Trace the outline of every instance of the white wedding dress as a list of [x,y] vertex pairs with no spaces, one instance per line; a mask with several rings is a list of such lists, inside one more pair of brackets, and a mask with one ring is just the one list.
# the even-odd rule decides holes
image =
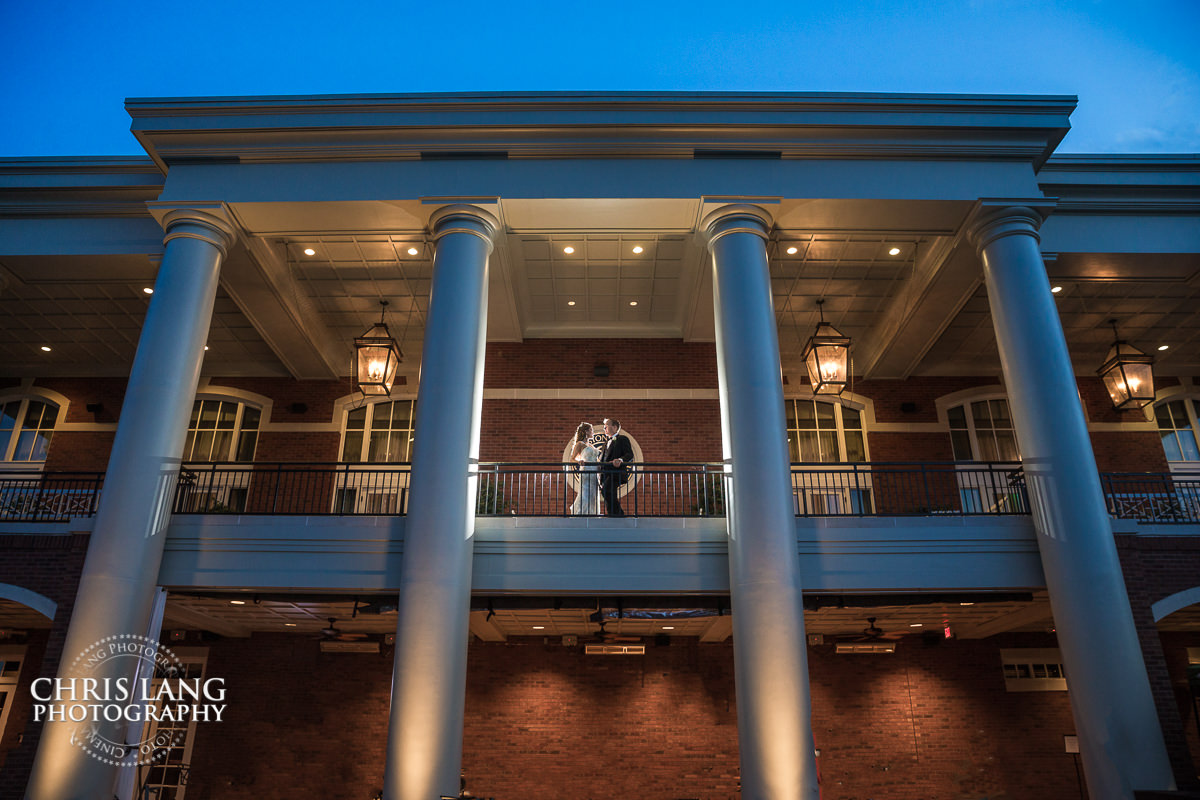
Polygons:
[[577,497],[571,507],[571,515],[579,515],[594,516],[599,515],[600,507],[599,480],[599,460],[601,456],[601,451],[591,445],[587,445],[576,459],[580,466],[578,474],[579,484]]

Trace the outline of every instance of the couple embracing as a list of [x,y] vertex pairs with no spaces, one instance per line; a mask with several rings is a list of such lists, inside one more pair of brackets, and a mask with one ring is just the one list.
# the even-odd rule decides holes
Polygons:
[[598,448],[587,443],[593,434],[593,426],[589,423],[581,423],[577,430],[571,456],[581,469],[579,493],[571,507],[572,515],[599,515],[599,496],[603,497],[607,516],[625,516],[618,497],[619,490],[628,478],[630,463],[635,455],[628,438],[620,432],[620,424],[616,419],[605,418],[604,423],[604,432],[607,438],[603,448]]

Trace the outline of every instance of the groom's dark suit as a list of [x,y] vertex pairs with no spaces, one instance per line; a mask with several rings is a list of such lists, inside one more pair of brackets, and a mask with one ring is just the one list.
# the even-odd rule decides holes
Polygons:
[[[629,466],[634,457],[633,449],[627,437],[619,432],[607,442],[601,457],[600,485],[608,516],[624,516],[624,512],[620,504],[618,496],[619,490],[627,478]],[[611,462],[618,459],[622,460],[622,466],[618,467]]]

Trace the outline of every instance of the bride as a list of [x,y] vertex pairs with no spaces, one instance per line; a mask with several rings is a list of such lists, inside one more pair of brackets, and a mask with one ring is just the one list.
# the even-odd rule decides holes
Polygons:
[[571,515],[599,516],[599,494],[598,473],[601,451],[587,443],[594,430],[591,424],[584,422],[579,425],[575,435],[575,442],[570,458],[579,465],[579,484],[577,497],[571,507]]

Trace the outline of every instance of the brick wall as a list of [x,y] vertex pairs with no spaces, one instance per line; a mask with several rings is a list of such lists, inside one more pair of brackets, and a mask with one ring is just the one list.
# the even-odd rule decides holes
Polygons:
[[[502,800],[560,800],[564,798],[737,798],[738,754],[731,646],[677,640],[667,647],[648,647],[645,657],[596,657],[535,638],[470,645],[463,766],[472,792]],[[1012,797],[1024,800],[1057,800],[1078,795],[1073,760],[1063,752],[1062,734],[1074,732],[1066,692],[1006,694],[1000,670],[999,647],[1054,645],[1047,637],[1010,635],[986,641],[955,641],[929,646],[910,636],[891,657],[834,655],[832,645],[809,648],[814,726],[824,800],[921,800],[956,797]],[[360,800],[382,786],[391,655],[320,654],[316,641],[302,636],[256,635],[251,639],[215,643],[210,652],[209,675],[225,677],[230,699],[227,722],[200,727],[192,760],[191,800],[266,800],[296,797]]]
[[40,737],[41,725],[30,721],[32,702],[28,687],[36,677],[53,677],[57,671],[86,551],[88,536],[83,534],[66,536],[6,535],[0,530],[0,582],[21,587],[45,596],[57,603],[56,615],[48,628],[29,631],[26,658],[3,739],[0,743],[0,798],[18,798],[22,796]]
[[[488,343],[486,353],[485,388],[581,388],[594,389],[628,387],[645,388],[715,388],[717,384],[715,346],[710,343],[690,343],[674,339],[531,339],[521,343]],[[599,363],[608,364],[609,376],[601,378],[594,377],[594,366]]]

